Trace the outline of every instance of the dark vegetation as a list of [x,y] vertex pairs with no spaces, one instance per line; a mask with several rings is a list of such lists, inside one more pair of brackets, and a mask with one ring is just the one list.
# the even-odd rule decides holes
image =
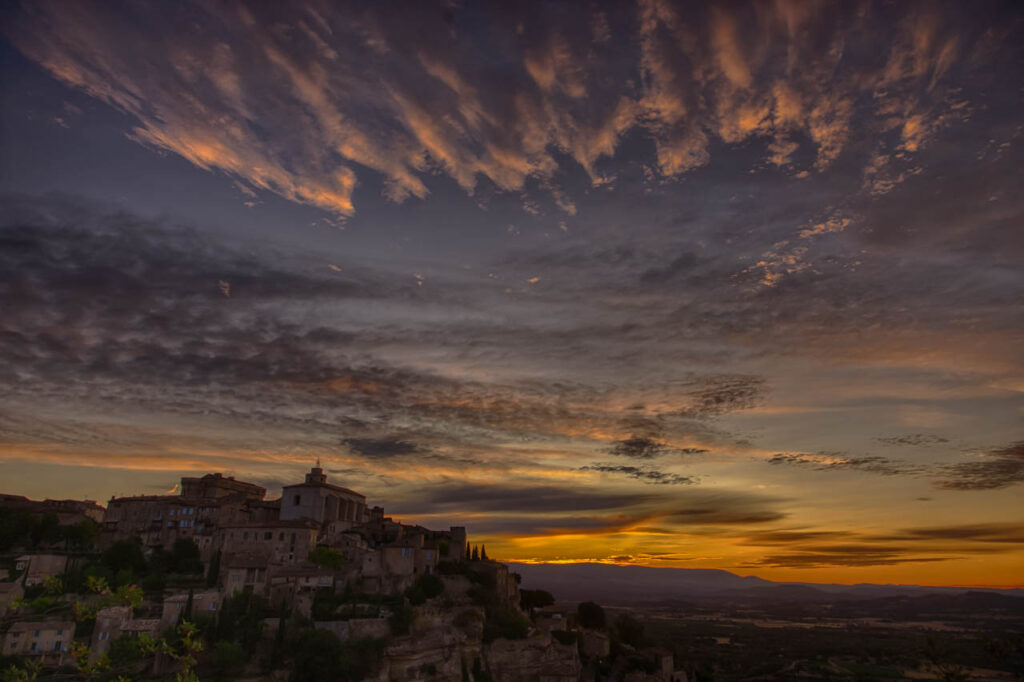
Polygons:
[[0,508],[0,553],[9,552],[16,548],[35,550],[54,548],[69,551],[87,551],[91,549],[100,529],[99,524],[89,518],[72,525],[60,526],[56,514],[41,515],[14,509]]
[[[723,611],[697,607],[620,610],[613,623],[616,641],[634,646],[657,646],[673,652],[677,665],[688,668],[690,679],[700,682],[759,679],[842,680],[903,680],[905,671],[918,670],[949,682],[974,679],[970,671],[977,668],[1000,671],[1024,680],[1024,600],[996,594],[904,597],[852,602],[838,602],[830,606],[786,603]],[[949,629],[951,623],[965,630]]]

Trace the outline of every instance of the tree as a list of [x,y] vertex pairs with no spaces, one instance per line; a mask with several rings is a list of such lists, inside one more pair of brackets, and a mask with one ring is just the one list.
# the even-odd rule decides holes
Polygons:
[[340,551],[328,547],[318,546],[308,553],[308,560],[314,563],[335,570],[341,569],[344,561],[344,557]]
[[470,545],[467,541],[465,549],[465,560],[467,561],[471,560],[471,550]]
[[595,602],[590,601],[580,603],[577,609],[578,621],[581,627],[591,629],[604,629],[606,625],[606,618],[603,608]]
[[172,571],[180,573],[202,573],[202,563],[200,557],[200,550],[198,546],[192,539],[186,538],[179,538],[174,543],[172,547],[169,567]]
[[213,587],[217,585],[219,578],[221,555],[221,551],[219,549],[211,559],[208,570],[206,584],[207,582],[207,587]]
[[472,550],[471,560],[474,561],[478,561],[480,557],[479,552],[479,548],[475,545]]
[[139,540],[119,540],[101,554],[101,561],[113,574],[126,570],[140,574],[146,571],[146,561]]
[[214,645],[209,654],[210,664],[216,677],[223,679],[234,679],[242,675],[249,657],[246,651],[237,643],[226,641],[219,641]]
[[621,613],[616,619],[615,624],[615,630],[620,641],[635,648],[642,648],[644,641],[644,625],[637,619],[625,613]]
[[480,559],[485,561],[489,560],[486,551],[485,545],[481,545]]
[[555,600],[551,593],[543,590],[521,590],[520,594],[521,604],[521,608],[528,612],[538,608],[542,608],[553,605]]

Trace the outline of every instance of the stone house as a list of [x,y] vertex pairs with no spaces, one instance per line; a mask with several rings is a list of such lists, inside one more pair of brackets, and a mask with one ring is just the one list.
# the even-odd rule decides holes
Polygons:
[[[192,592],[192,620],[205,616],[210,617],[215,617],[221,607],[223,598],[219,590],[207,590],[199,592]],[[161,617],[159,621],[161,630],[176,625],[183,616],[188,602],[188,593],[184,592],[165,597],[163,601]]]
[[231,555],[222,567],[222,576],[224,588],[227,594],[249,590],[256,594],[262,595],[266,593],[268,576],[269,560],[266,555],[253,553]]
[[288,521],[280,520],[255,523],[226,525],[217,531],[215,543],[225,555],[239,552],[264,554],[274,563],[285,563],[302,562],[306,560],[311,550],[316,546],[320,526],[316,522],[306,519]]
[[12,602],[22,597],[24,593],[23,588],[20,582],[15,581],[13,582],[0,582],[0,616],[6,615]]
[[64,573],[67,567],[68,558],[64,555],[48,554],[34,554],[19,556],[14,563],[17,571],[25,571],[24,585],[29,586],[41,584],[49,577],[59,576]]
[[71,660],[70,649],[74,635],[75,625],[74,621],[20,621],[11,625],[3,639],[2,654],[9,656],[28,656],[40,658],[45,665],[60,665]]

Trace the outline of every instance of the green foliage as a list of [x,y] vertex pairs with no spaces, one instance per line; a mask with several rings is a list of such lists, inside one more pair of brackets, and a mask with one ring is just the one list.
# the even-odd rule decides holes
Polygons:
[[521,608],[527,611],[532,611],[533,609],[542,608],[553,605],[555,600],[552,594],[544,590],[521,590],[520,595],[520,602]]
[[85,550],[90,549],[99,531],[99,524],[89,518],[72,525],[62,526],[55,514],[39,515],[22,510],[0,509],[0,552],[10,552],[17,548],[36,549],[63,545],[66,549]]
[[491,682],[491,675],[483,669],[482,663],[480,657],[475,657],[472,669],[472,679],[476,682]]
[[200,574],[204,571],[200,557],[200,550],[197,544],[191,538],[182,538],[176,540],[173,545],[171,552],[170,570],[177,573],[196,574]]
[[551,633],[552,637],[562,645],[573,645],[577,643],[578,639],[578,633],[574,631],[553,630]]
[[350,681],[362,680],[370,676],[383,656],[384,642],[380,640],[368,639],[343,644],[330,632],[316,629],[303,631],[293,646],[294,662],[291,678],[293,682]]
[[420,577],[415,584],[406,590],[405,595],[413,605],[420,605],[426,602],[426,600],[440,595],[444,592],[445,586],[444,582],[438,577],[432,574],[428,574]]
[[233,642],[225,641],[218,641],[209,652],[209,663],[215,677],[219,679],[233,679],[242,675],[249,657],[248,653],[239,645]]
[[208,570],[206,580],[207,587],[212,587],[216,586],[219,578],[221,559],[221,551],[218,550],[211,559]]
[[39,661],[25,661],[21,666],[11,665],[0,674],[0,681],[5,682],[35,682],[42,669],[42,663]]
[[409,635],[414,616],[411,606],[403,602],[394,606],[389,620],[389,624],[392,635],[399,636]]
[[130,666],[137,664],[145,658],[147,652],[143,648],[138,637],[123,635],[111,642],[108,655],[112,666],[118,668]]
[[[141,542],[137,539],[123,540],[116,542],[101,555],[101,563],[114,573],[118,574],[123,571],[128,571],[140,574],[145,573],[147,566],[146,560],[142,550]],[[119,580],[116,584],[123,584]]]
[[614,625],[615,634],[620,641],[635,648],[640,648],[645,645],[644,632],[644,625],[637,619],[626,613],[622,613],[616,619]]
[[484,625],[483,638],[484,642],[490,642],[500,638],[513,640],[524,639],[528,636],[529,623],[519,612],[509,608],[500,606],[486,610],[486,619]]
[[606,626],[606,620],[605,613],[602,607],[595,602],[589,601],[580,603],[577,608],[578,622],[581,627],[592,629],[604,629]]
[[309,552],[308,560],[314,563],[334,570],[338,570],[342,567],[344,560],[342,553],[337,550],[331,548],[318,546]]
[[260,641],[265,618],[274,616],[266,599],[247,591],[237,594],[224,600],[219,613],[216,628],[216,640],[236,641],[248,650],[252,650]]

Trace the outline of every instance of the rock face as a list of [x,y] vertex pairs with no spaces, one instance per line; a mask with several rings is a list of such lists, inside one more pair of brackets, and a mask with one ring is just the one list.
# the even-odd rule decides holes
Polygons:
[[576,646],[559,644],[549,633],[540,632],[525,640],[496,640],[485,648],[484,657],[488,671],[495,682],[574,682],[578,680],[582,669]]
[[418,608],[409,636],[394,639],[385,650],[385,664],[378,676],[377,680],[424,680],[460,682],[463,678],[463,671],[470,669],[474,660],[480,657],[484,612],[482,608],[474,606],[464,606],[448,609],[427,606]]

